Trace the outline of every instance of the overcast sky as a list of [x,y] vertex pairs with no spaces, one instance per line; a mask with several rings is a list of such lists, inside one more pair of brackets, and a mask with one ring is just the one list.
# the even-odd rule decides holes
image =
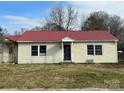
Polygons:
[[[22,28],[25,28],[30,29],[36,26],[42,26],[44,23],[44,17],[47,17],[51,8],[59,3],[61,2],[55,2],[54,1],[48,2],[50,1],[37,1],[39,2],[32,1],[24,2],[26,1],[16,2],[18,1],[11,2],[13,1],[4,2],[0,1],[0,26],[7,29],[10,34],[11,32],[11,35],[14,31],[19,30]],[[62,5],[65,6],[72,4],[71,5],[78,10],[79,16],[77,17],[81,17],[82,13],[86,15],[87,15],[92,12],[97,11],[104,11],[110,14],[114,14],[119,16],[123,18],[124,18],[124,1],[92,1],[73,1],[64,1],[66,2],[62,2],[61,1]]]

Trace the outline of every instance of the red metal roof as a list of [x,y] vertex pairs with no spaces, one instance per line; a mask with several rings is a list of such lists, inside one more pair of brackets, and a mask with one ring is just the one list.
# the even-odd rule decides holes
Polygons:
[[37,42],[41,41],[44,42],[42,41],[46,42],[49,41],[47,42],[52,41],[57,42],[61,41],[64,37],[69,37],[76,41],[111,41],[118,40],[117,38],[110,34],[106,31],[27,31],[22,34],[23,35],[17,36],[11,36],[7,38],[14,41],[28,41],[26,42],[31,41]]
[[17,41],[17,39],[21,36],[19,35],[12,35],[8,36],[8,39],[12,41]]

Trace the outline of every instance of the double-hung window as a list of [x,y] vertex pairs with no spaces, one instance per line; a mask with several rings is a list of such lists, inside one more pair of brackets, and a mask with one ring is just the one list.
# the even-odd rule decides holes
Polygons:
[[39,53],[40,51],[40,56],[46,56],[46,47],[47,46],[43,45],[41,47],[40,45],[40,50]]
[[90,55],[94,55],[94,46],[92,45],[87,45],[87,54]]
[[102,45],[87,45],[87,54],[90,55],[102,55]]
[[102,45],[95,45],[95,55],[102,55]]
[[32,45],[31,48],[31,56],[46,56],[46,45]]
[[31,45],[31,55],[34,56],[38,56],[38,46],[37,45],[33,45],[32,47]]

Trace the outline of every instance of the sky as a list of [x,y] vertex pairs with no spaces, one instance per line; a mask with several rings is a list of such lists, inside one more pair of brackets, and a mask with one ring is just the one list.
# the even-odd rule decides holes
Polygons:
[[[13,34],[15,30],[16,31],[20,31],[21,29],[22,28],[29,29],[33,28],[37,26],[43,26],[43,25],[45,22],[44,18],[48,16],[51,8],[55,6],[59,3],[62,3],[63,7],[64,6],[72,5],[76,10],[77,8],[79,15],[78,13],[78,18],[81,18],[83,14],[84,15],[88,16],[91,12],[98,11],[104,11],[108,13],[108,14],[117,15],[121,17],[122,18],[124,18],[124,1],[60,1],[62,2],[58,1],[59,2],[55,1],[0,1],[0,25],[2,28],[7,29],[8,33]],[[77,23],[80,23],[80,21],[78,20],[79,22]]]

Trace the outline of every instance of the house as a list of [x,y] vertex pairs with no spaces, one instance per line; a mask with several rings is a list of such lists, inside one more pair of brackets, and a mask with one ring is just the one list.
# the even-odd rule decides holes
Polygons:
[[64,63],[68,62],[79,63],[116,63],[118,62],[117,47],[117,41],[119,40],[109,33],[105,31],[27,31],[22,34],[22,35],[9,36],[3,41],[5,42],[3,52],[3,62],[14,62],[19,64],[32,63]]

